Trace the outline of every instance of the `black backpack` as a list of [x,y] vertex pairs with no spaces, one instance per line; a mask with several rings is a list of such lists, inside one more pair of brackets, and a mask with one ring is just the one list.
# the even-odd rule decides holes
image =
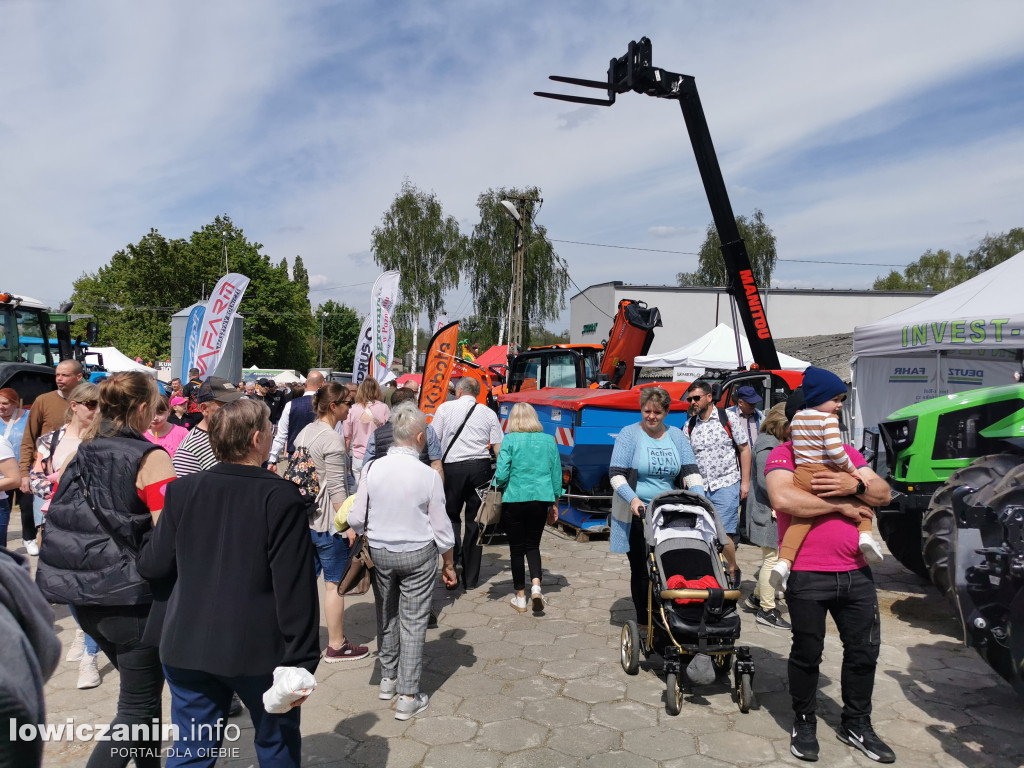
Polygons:
[[[733,444],[734,449],[738,454],[739,448],[734,438],[728,416],[725,410],[715,405],[715,409],[721,423]],[[687,437],[690,437],[698,417],[696,414],[688,418],[687,425]]]

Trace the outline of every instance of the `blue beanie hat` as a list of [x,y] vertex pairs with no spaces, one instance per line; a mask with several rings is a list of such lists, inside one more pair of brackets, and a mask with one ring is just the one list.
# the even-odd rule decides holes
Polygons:
[[847,393],[847,387],[839,376],[829,371],[811,365],[804,372],[802,387],[805,407],[813,408],[826,402],[839,395]]

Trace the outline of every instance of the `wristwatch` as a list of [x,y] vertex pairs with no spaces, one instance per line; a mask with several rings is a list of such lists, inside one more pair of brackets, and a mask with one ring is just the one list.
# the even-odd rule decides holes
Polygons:
[[858,479],[858,482],[856,491],[856,495],[860,495],[866,493],[866,486],[863,480]]

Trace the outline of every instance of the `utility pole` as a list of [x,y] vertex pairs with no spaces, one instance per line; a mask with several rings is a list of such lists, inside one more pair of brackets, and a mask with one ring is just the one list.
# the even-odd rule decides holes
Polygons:
[[222,229],[222,240],[224,259],[224,263],[225,275],[229,274],[228,265],[228,258],[226,246],[226,241],[227,231]]
[[319,346],[319,360],[318,367],[323,369],[323,361],[322,357],[323,351],[324,326],[324,322],[329,313],[322,311],[321,316],[320,343]]
[[510,360],[522,350],[523,336],[524,279],[525,273],[526,226],[527,202],[539,202],[537,198],[515,197],[514,204],[508,200],[502,200],[501,204],[516,223],[516,236],[512,267],[512,283],[509,310],[509,340],[508,355]]

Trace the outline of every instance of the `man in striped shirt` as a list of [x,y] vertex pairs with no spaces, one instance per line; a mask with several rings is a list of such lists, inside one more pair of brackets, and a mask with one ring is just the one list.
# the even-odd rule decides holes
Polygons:
[[173,460],[174,469],[178,477],[208,469],[218,463],[209,441],[208,430],[210,416],[224,404],[241,398],[245,395],[226,380],[218,377],[209,377],[199,387],[197,398],[203,418],[187,435],[178,447]]

